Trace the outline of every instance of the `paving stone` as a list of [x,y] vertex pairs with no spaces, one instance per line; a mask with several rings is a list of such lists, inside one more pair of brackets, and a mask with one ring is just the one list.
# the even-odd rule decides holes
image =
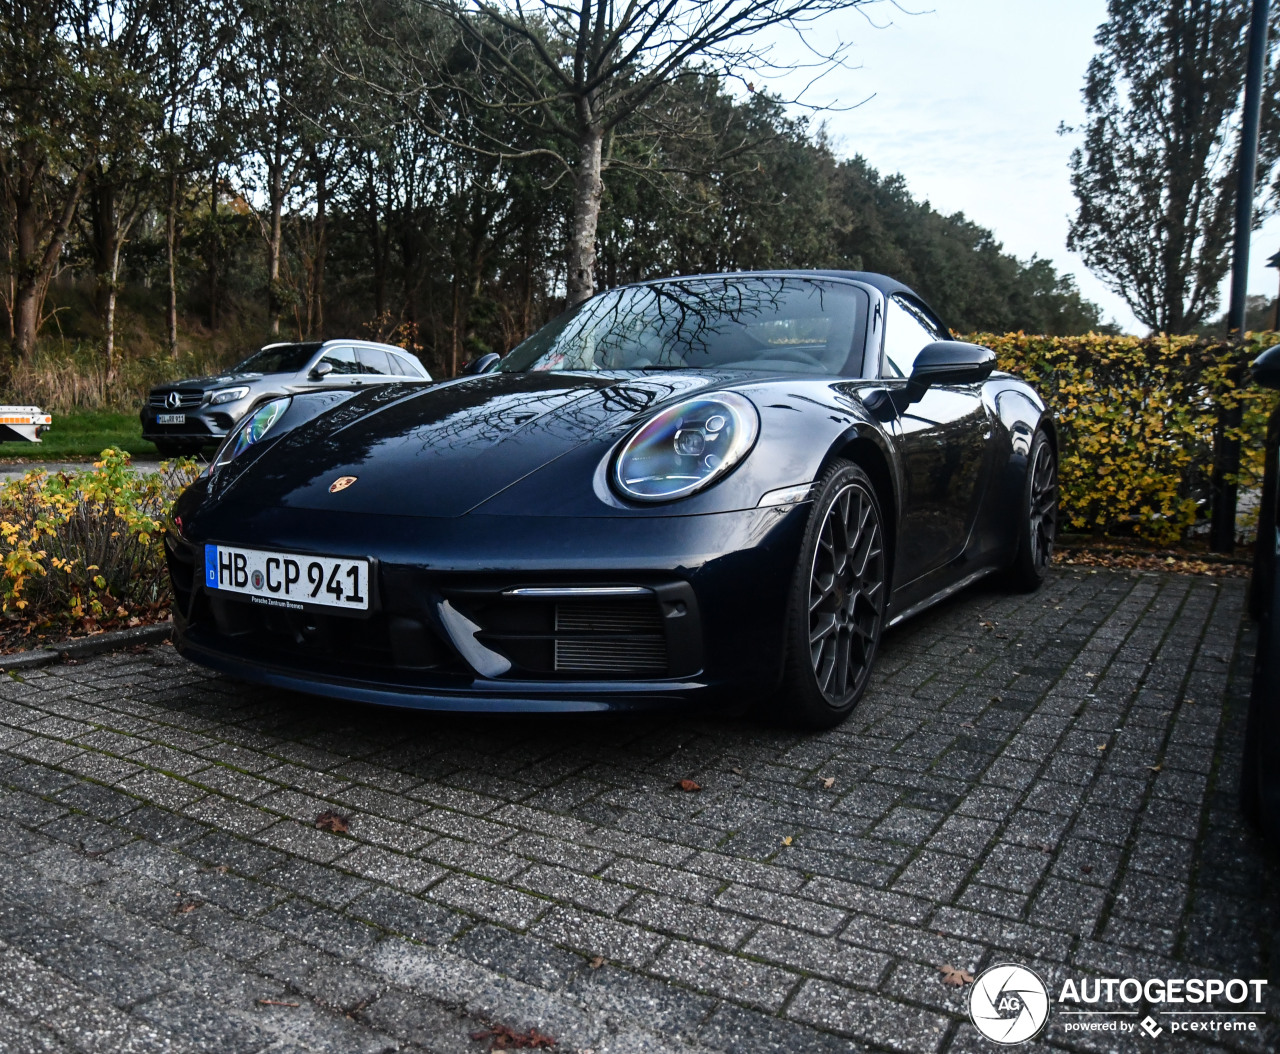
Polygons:
[[428,898],[477,916],[522,929],[528,928],[549,906],[549,902],[517,891],[495,882],[490,882],[464,875],[452,875],[430,889]]
[[657,951],[667,941],[664,936],[636,925],[628,925],[610,918],[571,908],[552,907],[530,931],[534,935],[556,944],[564,945],[592,958],[599,956],[609,961],[632,966],[643,966],[650,962]]
[[828,937],[820,937],[775,925],[764,925],[758,929],[743,947],[743,952],[754,957],[815,975],[873,989],[885,973],[891,960],[888,955],[856,947],[849,943]]
[[808,980],[787,1009],[787,1017],[827,1030],[851,1036],[861,1041],[914,1054],[939,1050],[951,1022],[947,1017],[874,995],[840,987],[824,981]]
[[[1025,962],[1056,986],[1064,976],[1267,976],[1280,954],[1279,872],[1238,818],[1234,790],[1253,642],[1240,581],[1060,569],[1040,594],[1010,596],[983,584],[887,633],[870,692],[844,727],[809,735],[743,720],[665,714],[586,722],[395,713],[241,685],[187,665],[170,647],[32,670],[0,686],[0,1007],[0,1049],[27,1051],[148,1050],[290,1054],[478,1050],[467,1034],[497,1022],[557,1035],[560,1049],[628,1054],[890,1051],[986,1052],[965,1016],[966,992],[942,985],[938,966]],[[1178,1037],[1179,1051],[1260,1054],[1275,1046],[1278,1010],[1257,1039],[1201,1044]],[[1142,1046],[1051,1030],[1045,1046],[1094,1054],[1141,1054]],[[351,818],[349,837],[314,829],[313,814],[331,807]],[[670,786],[690,773],[708,789],[688,796]]]
[[335,866],[380,883],[393,886],[411,893],[419,893],[449,873],[445,869],[417,859],[372,845],[363,845],[337,860]]
[[684,941],[673,941],[662,951],[649,968],[653,972],[699,990],[722,996],[743,1004],[771,1011],[778,1010],[799,981],[798,975],[780,969],[759,964],[700,945]]

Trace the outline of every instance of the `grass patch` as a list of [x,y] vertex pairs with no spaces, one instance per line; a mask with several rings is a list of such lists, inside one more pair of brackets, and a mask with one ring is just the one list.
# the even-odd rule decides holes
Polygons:
[[54,415],[51,427],[39,444],[18,441],[0,443],[0,460],[44,461],[67,460],[96,460],[107,447],[124,450],[135,456],[154,458],[159,456],[154,444],[142,440],[141,423],[137,414],[87,411]]

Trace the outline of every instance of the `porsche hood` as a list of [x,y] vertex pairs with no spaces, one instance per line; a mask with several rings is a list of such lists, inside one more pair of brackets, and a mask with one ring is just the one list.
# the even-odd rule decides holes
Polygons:
[[[308,396],[300,396],[281,423],[287,429],[295,415],[310,417],[221,469],[215,485],[223,498],[238,504],[435,517],[462,515],[560,456],[587,443],[600,443],[602,452],[652,407],[725,380],[722,374],[684,371],[656,376],[554,372],[495,374],[461,379],[428,388],[393,385],[314,398],[337,404],[322,408]],[[355,483],[331,491],[331,486],[342,477],[355,477]]]

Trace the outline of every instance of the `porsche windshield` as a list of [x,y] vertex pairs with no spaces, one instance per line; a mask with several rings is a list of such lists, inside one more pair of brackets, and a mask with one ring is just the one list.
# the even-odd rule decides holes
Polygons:
[[[805,372],[838,375],[847,372],[868,301],[866,293],[854,285],[795,277],[745,276],[668,282],[617,289],[594,298],[560,316],[516,347],[502,361],[498,369],[508,372],[547,370],[598,371],[650,369],[707,368]],[[856,364],[861,365],[861,341]]]

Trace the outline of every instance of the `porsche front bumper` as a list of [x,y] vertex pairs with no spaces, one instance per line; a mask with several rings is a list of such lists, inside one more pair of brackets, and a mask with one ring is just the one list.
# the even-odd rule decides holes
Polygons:
[[[468,516],[436,519],[233,507],[223,502],[214,517],[188,509],[183,530],[165,539],[175,594],[175,640],[189,659],[248,681],[345,699],[435,710],[566,711],[649,708],[697,700],[740,702],[775,688],[781,679],[787,604],[809,504],[696,516],[587,518]],[[203,588],[199,573],[204,542],[374,559],[377,604],[363,617],[319,611],[283,611]]]

